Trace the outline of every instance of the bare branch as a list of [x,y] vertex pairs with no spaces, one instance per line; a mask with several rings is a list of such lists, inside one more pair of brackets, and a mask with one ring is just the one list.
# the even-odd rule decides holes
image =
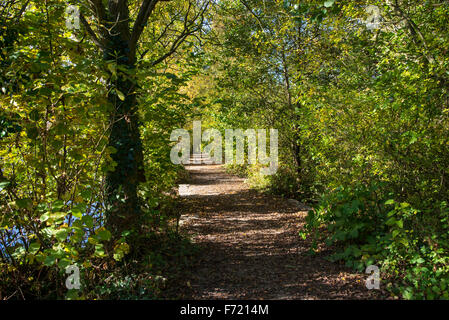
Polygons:
[[145,27],[147,22],[157,3],[161,1],[167,2],[171,0],[144,0],[140,7],[138,15],[134,24],[129,43],[130,49],[133,54],[136,51],[137,43]]
[[93,42],[99,47],[103,50],[105,49],[104,45],[101,40],[97,37],[96,33],[93,31],[88,22],[85,18],[84,15],[80,13],[80,20],[83,25],[90,36]]
[[255,18],[259,24],[260,27],[263,32],[264,29],[264,24],[261,20],[259,16],[257,16],[247,3],[246,1],[242,0],[241,1],[241,2],[245,7]]
[[[203,7],[198,14],[196,14],[189,22],[188,17],[191,7],[191,3],[189,3],[188,9],[184,18],[184,26],[182,31],[172,43],[169,50],[164,54],[155,60],[150,64],[154,66],[162,62],[169,57],[174,54],[181,44],[190,36],[194,34],[202,28],[204,21],[204,14],[208,7],[210,3],[208,0],[207,2]],[[197,23],[195,23],[200,16],[201,20]]]
[[155,0],[144,0],[141,6],[140,7],[138,15],[134,24],[133,29],[131,35],[130,44],[129,44],[132,51],[136,51],[135,50],[137,43],[137,42],[145,27],[146,23],[148,19],[155,7],[157,2],[159,1]]
[[89,0],[89,1],[92,11],[94,11],[94,13],[97,19],[99,24],[104,24],[106,20],[106,15],[105,8],[103,4],[102,0]]

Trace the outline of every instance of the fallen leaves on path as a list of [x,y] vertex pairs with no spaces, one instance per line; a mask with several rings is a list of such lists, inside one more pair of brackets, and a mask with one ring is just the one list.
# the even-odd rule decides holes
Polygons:
[[352,270],[326,260],[322,257],[308,254],[310,246],[307,240],[302,240],[297,233],[305,222],[306,213],[284,199],[259,193],[251,189],[245,184],[243,179],[227,174],[220,165],[192,165],[187,167],[191,175],[191,180],[184,198],[184,209],[181,221],[181,231],[189,234],[201,249],[201,255],[186,282],[189,288],[183,297],[187,299],[380,299],[380,292],[365,288],[366,274],[355,274]]

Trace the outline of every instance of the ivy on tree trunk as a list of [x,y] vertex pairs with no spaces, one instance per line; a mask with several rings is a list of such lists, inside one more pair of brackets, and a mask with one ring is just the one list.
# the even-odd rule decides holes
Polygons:
[[[124,230],[130,230],[139,231],[141,224],[142,210],[138,195],[138,184],[145,181],[142,143],[139,128],[138,106],[136,92],[138,85],[135,75],[136,67],[136,54],[138,42],[158,2],[167,2],[171,0],[142,0],[134,24],[130,27],[129,1],[125,0],[108,0],[106,6],[104,0],[89,0],[89,6],[98,23],[96,32],[81,12],[80,20],[91,39],[103,52],[104,60],[107,66],[113,66],[107,70],[110,76],[108,87],[108,101],[113,107],[110,112],[109,116],[111,124],[109,139],[109,146],[114,148],[116,152],[111,156],[116,164],[114,171],[108,172],[106,179],[106,225],[115,238],[120,237]],[[183,28],[176,37],[172,38],[172,45],[160,56],[153,61],[152,66],[162,62],[173,54],[188,37],[199,31],[204,21],[204,13],[208,6],[210,0],[205,0],[202,6],[197,7],[198,13],[192,10],[199,4],[189,0],[184,19]],[[140,57],[141,58],[152,49],[148,47]],[[168,26],[174,21],[167,21]]]

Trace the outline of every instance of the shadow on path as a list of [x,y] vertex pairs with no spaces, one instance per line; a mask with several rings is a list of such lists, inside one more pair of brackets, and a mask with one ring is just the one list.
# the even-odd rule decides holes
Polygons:
[[299,237],[298,233],[304,223],[306,212],[300,211],[282,198],[260,194],[248,188],[243,179],[226,174],[221,166],[213,165],[193,165],[187,167],[191,175],[190,185],[185,187],[183,216],[181,220],[181,230],[191,235],[193,239],[201,248],[201,255],[188,281],[192,287],[184,298],[190,299],[381,299],[379,291],[370,291],[364,286],[367,275],[358,274],[340,265],[332,263],[319,256],[309,256],[308,251],[310,244]]

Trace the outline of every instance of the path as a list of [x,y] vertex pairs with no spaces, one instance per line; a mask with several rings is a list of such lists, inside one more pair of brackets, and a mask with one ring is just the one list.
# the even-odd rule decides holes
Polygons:
[[192,235],[193,239],[202,249],[200,259],[193,270],[188,282],[192,289],[184,298],[191,299],[368,299],[379,298],[379,292],[367,290],[365,286],[365,274],[355,274],[343,266],[329,262],[322,257],[307,255],[309,244],[298,236],[298,232],[303,224],[306,213],[300,211],[283,199],[258,193],[247,186],[241,178],[226,174],[221,166],[213,165],[190,165],[186,167],[191,175],[190,184],[181,186],[185,209],[181,221],[181,230]]

